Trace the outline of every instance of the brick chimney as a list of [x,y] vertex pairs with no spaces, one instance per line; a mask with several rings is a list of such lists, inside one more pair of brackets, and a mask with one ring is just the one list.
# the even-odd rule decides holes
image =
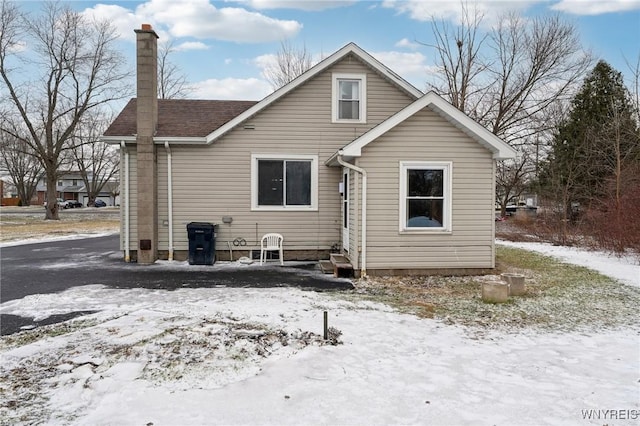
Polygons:
[[158,227],[157,222],[157,163],[156,150],[153,140],[157,125],[158,106],[157,93],[157,42],[158,36],[149,24],[142,24],[141,29],[134,30],[136,34],[137,80],[137,123],[136,151],[137,163],[137,235],[138,239],[137,262],[144,264],[154,263],[157,258]]

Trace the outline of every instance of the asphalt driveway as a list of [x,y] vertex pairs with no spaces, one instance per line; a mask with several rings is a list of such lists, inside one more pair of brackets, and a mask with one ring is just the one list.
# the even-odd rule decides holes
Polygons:
[[[179,288],[246,287],[264,288],[273,287],[294,287],[318,291],[337,291],[354,289],[351,281],[322,274],[315,263],[295,263],[285,267],[273,266],[236,266],[220,262],[210,266],[189,265],[184,262],[161,262],[151,265],[124,264],[122,253],[118,250],[119,240],[118,234],[105,237],[45,242],[34,244],[0,247],[0,303],[22,298],[29,295],[60,292],[73,287],[94,284],[99,284],[116,288],[140,288],[174,290]],[[0,314],[0,335],[12,334],[23,329],[63,321],[88,312],[71,312],[35,322],[30,318]]]

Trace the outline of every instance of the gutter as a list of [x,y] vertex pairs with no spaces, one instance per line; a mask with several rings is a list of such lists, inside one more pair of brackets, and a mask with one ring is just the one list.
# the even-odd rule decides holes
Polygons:
[[173,240],[173,211],[172,188],[172,154],[169,143],[168,141],[165,141],[164,145],[167,152],[167,178],[168,210],[168,260],[172,262],[174,257]]
[[125,257],[125,262],[130,263],[131,260],[130,255],[130,211],[129,207],[130,203],[130,197],[129,184],[130,180],[129,173],[129,153],[126,147],[125,141],[121,141],[120,146],[124,153],[124,204],[125,208],[124,213],[124,235]]
[[[366,277],[366,255],[367,241],[366,237],[367,213],[367,175],[366,170],[346,162],[343,158],[343,151],[339,150],[336,159],[339,164],[362,175],[362,198],[361,221],[362,225],[361,240],[361,276]],[[348,191],[348,188],[344,189]]]
[[[153,140],[154,145],[162,145],[166,142],[169,142],[175,145],[179,144],[190,145],[207,145],[208,143],[205,137],[154,137]],[[123,141],[132,144],[136,144],[137,140],[135,135],[131,136],[102,136],[98,139],[102,142],[109,144],[119,144]]]

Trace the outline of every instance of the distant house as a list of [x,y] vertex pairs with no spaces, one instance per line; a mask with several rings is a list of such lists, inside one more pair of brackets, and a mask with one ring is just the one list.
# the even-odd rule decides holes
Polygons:
[[125,259],[149,264],[158,258],[185,259],[188,253],[187,223],[206,222],[217,224],[216,257],[229,259],[229,246],[239,242],[233,255],[245,256],[258,249],[261,236],[269,231],[284,234],[285,260],[328,258],[331,251],[341,251],[359,274],[464,273],[494,267],[495,161],[515,157],[512,148],[433,92],[424,94],[353,43],[346,45],[297,78],[259,102],[156,99],[156,32],[145,24],[137,33],[138,96],[130,101],[107,130],[102,139],[121,146],[122,217],[121,244]]
[[[66,200],[75,200],[81,202],[83,206],[87,206],[88,200],[88,192],[81,175],[80,172],[69,171],[61,173],[61,177],[58,179],[56,187],[57,197]],[[105,202],[107,206],[113,206],[118,205],[119,201],[118,193],[119,191],[119,183],[114,181],[106,183],[96,198]],[[37,190],[37,202],[42,205],[46,200],[47,189],[44,179],[38,181]]]

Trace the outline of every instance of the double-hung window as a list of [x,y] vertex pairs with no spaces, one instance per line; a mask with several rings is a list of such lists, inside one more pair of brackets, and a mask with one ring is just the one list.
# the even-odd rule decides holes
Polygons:
[[423,231],[451,231],[451,174],[452,164],[448,162],[400,162],[400,232]]
[[366,123],[366,74],[342,74],[334,73],[332,76],[332,122],[349,122]]
[[301,155],[252,155],[252,210],[279,210],[283,209],[298,210],[317,210],[317,197],[318,161],[317,156]]

